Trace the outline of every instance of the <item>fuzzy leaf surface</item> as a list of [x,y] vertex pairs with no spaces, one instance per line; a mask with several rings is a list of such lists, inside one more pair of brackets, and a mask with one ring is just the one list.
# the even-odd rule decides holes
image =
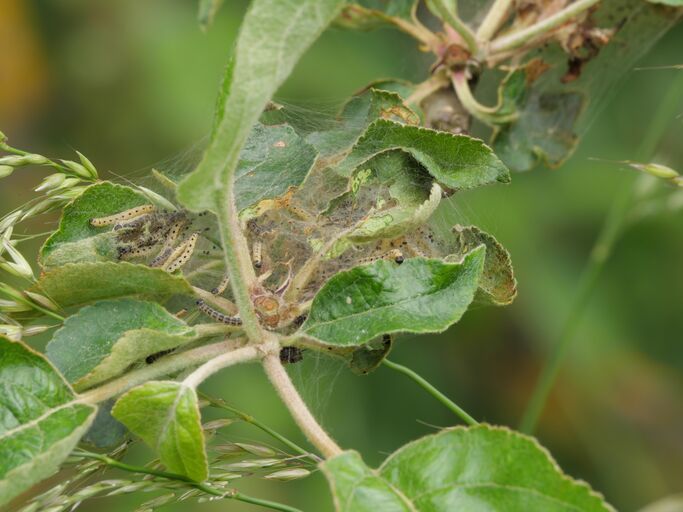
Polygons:
[[97,228],[90,225],[90,219],[114,214],[151,202],[145,196],[131,188],[107,182],[91,185],[78,197],[64,208],[58,229],[47,239],[40,252],[41,262],[48,267],[74,262],[95,261],[105,261],[113,259],[116,254],[110,229]]
[[157,303],[128,299],[101,301],[83,308],[66,320],[61,328],[55,332],[46,349],[47,356],[70,382],[78,389],[84,389],[118,375],[135,362],[157,352],[176,347],[193,340],[194,331],[184,322],[172,315]]
[[315,148],[306,142],[288,125],[266,126],[258,122],[254,127],[241,153],[235,176],[235,196],[238,212],[263,200],[281,196],[291,187],[300,185],[311,168],[317,156]]
[[367,467],[357,452],[347,451],[322,463],[321,466],[331,486],[337,512],[442,512],[449,511],[488,512],[495,510],[510,512],[614,512],[599,494],[592,491],[587,484],[572,479],[564,474],[547,451],[532,438],[501,427],[481,425],[467,428],[459,427],[421,438],[404,446],[394,453],[376,470]]
[[45,358],[21,343],[0,337],[0,507],[35,484],[55,473],[89,427],[95,415],[96,407],[75,402],[75,395],[65,380]]
[[453,189],[468,189],[497,182],[506,183],[510,181],[509,171],[492,150],[481,141],[464,135],[456,135],[414,126],[401,124],[388,120],[378,120],[371,124],[353,148],[348,156],[339,165],[336,170],[339,174],[349,176],[361,165],[376,155],[391,150],[399,149],[407,152],[418,162],[441,184]]
[[195,210],[215,210],[220,197],[224,194],[225,187],[238,164],[239,156],[250,132],[267,103],[292,70],[297,61],[333,19],[343,4],[344,0],[303,0],[296,2],[281,0],[255,0],[251,4],[242,24],[228,73],[229,79],[224,80],[217,111],[217,127],[209,147],[198,167],[178,185],[178,199],[189,208]]
[[481,303],[503,306],[512,303],[517,293],[517,284],[514,274],[511,259],[507,250],[491,235],[474,226],[458,226],[453,227],[454,240],[450,241],[449,248],[453,253],[448,259],[456,261],[476,247],[482,244],[486,245],[486,256],[484,268],[475,300]]
[[386,119],[402,123],[419,124],[419,118],[416,113],[405,106],[403,98],[395,91],[384,90],[380,88],[389,84],[376,83],[366,91],[350,99],[343,108],[340,116],[340,122],[329,129],[310,132],[306,137],[307,141],[315,146],[322,155],[329,156],[346,150],[353,145],[371,123],[379,119]]
[[306,335],[326,344],[342,346],[361,345],[384,333],[401,332],[423,333],[440,332],[459,320],[473,300],[483,268],[486,247],[479,247],[469,253],[458,263],[449,263],[434,259],[410,258],[400,265],[382,260],[337,274],[328,281],[314,298],[309,315],[301,330]]
[[81,263],[69,264],[46,271],[34,286],[34,291],[45,295],[62,307],[77,306],[105,299],[133,297],[161,300],[176,294],[192,294],[192,288],[182,276],[172,275],[160,269],[126,262],[102,262],[100,263]]
[[113,416],[124,424],[157,452],[162,462],[169,471],[184,475],[196,481],[204,481],[208,475],[208,466],[197,396],[195,390],[178,382],[166,381],[150,381],[127,392],[116,403],[112,411]]

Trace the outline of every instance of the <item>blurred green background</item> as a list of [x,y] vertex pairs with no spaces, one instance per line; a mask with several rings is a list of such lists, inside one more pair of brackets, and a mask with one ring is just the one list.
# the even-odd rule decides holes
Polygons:
[[[14,145],[55,157],[72,158],[72,148],[84,152],[107,177],[120,181],[143,177],[152,166],[191,166],[210,129],[214,99],[222,69],[247,2],[228,1],[207,34],[197,28],[195,1],[123,0],[116,2],[3,0],[0,18],[0,126]],[[682,70],[628,71],[622,87],[612,95],[569,162],[558,171],[542,170],[514,176],[513,183],[455,196],[455,218],[476,224],[494,234],[511,252],[519,284],[519,296],[512,307],[472,309],[459,324],[440,336],[400,339],[391,358],[420,372],[477,418],[496,424],[516,426],[549,345],[556,339],[576,289],[577,280],[615,191],[633,180],[631,172],[588,158],[631,159],[669,82]],[[648,216],[629,226],[598,285],[538,430],[538,437],[570,475],[587,480],[620,510],[631,511],[665,495],[683,491],[683,236],[681,211]],[[313,410],[343,447],[358,449],[369,463],[377,464],[390,452],[414,438],[455,423],[453,416],[409,381],[385,368],[362,378],[319,359],[311,358],[290,370]],[[330,107],[374,79],[391,76],[419,80],[430,64],[407,37],[391,30],[359,33],[332,29],[308,53],[279,94],[284,100]],[[305,443],[257,366],[236,367],[213,378],[206,388],[301,443]],[[299,482],[281,483],[250,479],[235,482],[237,488],[252,495],[278,500],[313,512],[333,510],[324,477],[318,474]],[[43,175],[19,172],[0,182],[0,210],[4,212],[26,200]],[[657,161],[683,169],[683,100],[660,147]],[[666,35],[639,65],[683,64],[683,25]],[[131,510],[150,495],[92,500],[80,508],[85,511]],[[204,504],[182,503],[164,510],[257,510],[250,505],[224,501]],[[225,432],[232,441],[265,440],[256,430],[236,425]],[[49,230],[57,219],[49,217],[29,228]]]

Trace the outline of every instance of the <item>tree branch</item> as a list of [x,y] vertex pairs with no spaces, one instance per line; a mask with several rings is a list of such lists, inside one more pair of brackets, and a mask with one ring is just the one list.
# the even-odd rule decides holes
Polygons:
[[317,422],[296,389],[279,359],[279,355],[271,353],[265,356],[262,363],[267,376],[292,415],[295,421],[311,443],[322,453],[325,458],[330,458],[342,453],[341,449],[323,429]]
[[238,338],[200,347],[177,354],[166,356],[159,359],[152,364],[142,368],[132,371],[125,375],[84,393],[80,394],[79,400],[86,403],[95,404],[116,396],[134,387],[150,380],[183,370],[187,368],[199,365],[234,349],[244,342],[244,338]]
[[226,353],[212,359],[198,368],[189,375],[183,382],[186,386],[195,388],[213,374],[222,369],[240,363],[257,359],[262,354],[255,345],[249,345]]

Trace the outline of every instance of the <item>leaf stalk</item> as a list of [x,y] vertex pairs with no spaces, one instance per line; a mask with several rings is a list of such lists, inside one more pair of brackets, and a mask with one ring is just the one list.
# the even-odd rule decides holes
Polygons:
[[452,401],[426,380],[410,368],[393,362],[385,358],[382,363],[389,368],[399,372],[407,376],[459,417],[468,425],[473,426],[480,424],[476,420],[463,409]]
[[499,37],[491,42],[489,48],[489,53],[493,54],[506,52],[520,47],[535,39],[536,37],[544,34],[560,26],[598,3],[601,0],[577,0],[560,11],[542,20],[535,24],[521,30]]

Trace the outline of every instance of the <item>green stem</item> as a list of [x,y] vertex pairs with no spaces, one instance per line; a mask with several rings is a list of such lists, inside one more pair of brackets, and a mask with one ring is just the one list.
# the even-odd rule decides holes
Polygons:
[[492,41],[489,48],[490,53],[499,53],[512,50],[524,45],[540,35],[542,35],[556,28],[570,20],[574,17],[598,3],[601,0],[577,0],[562,10],[548,17],[529,27],[498,38]]
[[261,354],[258,347],[253,345],[249,345],[222,354],[208,361],[197,368],[188,376],[183,381],[184,385],[195,389],[205,380],[215,373],[227,367],[244,362],[252,361],[258,359]]
[[159,377],[178,372],[190,367],[197,366],[234,349],[239,343],[243,343],[243,339],[235,339],[199,347],[176,354],[163,357],[149,365],[130,372],[99,387],[86,391],[79,396],[80,402],[95,404],[116,396],[140,384]]
[[[83,179],[83,177],[75,174],[71,170],[64,166],[52,160],[45,157],[47,161],[46,165],[50,166],[59,171]],[[0,149],[8,153],[14,154],[20,156],[24,156],[32,154],[26,151],[15,148],[4,143],[0,143]]]
[[146,474],[170,480],[181,481],[186,483],[198,489],[207,494],[230,499],[234,499],[268,508],[285,512],[301,512],[300,510],[280,503],[255,498],[236,491],[230,491],[226,492],[212,487],[204,483],[194,481],[183,475],[153,469],[147,467],[130,465],[104,455],[94,453],[80,450],[77,450],[74,455],[82,457],[101,461],[111,467],[133,473]]
[[454,12],[445,4],[443,0],[427,0],[427,5],[433,13],[437,16],[445,23],[454,29],[462,38],[471,54],[475,56],[478,54],[478,46],[475,35],[472,31],[459,17],[456,12]]
[[402,365],[390,361],[384,358],[383,363],[384,365],[407,376],[459,417],[466,423],[471,426],[478,425],[477,421],[465,411],[442,393],[417,373],[411,369]]
[[230,175],[225,193],[217,205],[217,214],[226,266],[230,279],[230,283],[234,298],[242,323],[243,329],[251,343],[263,343],[263,333],[251,299],[251,291],[256,279],[251,260],[249,248],[240,228],[237,212],[234,203],[234,177]]
[[237,492],[231,496],[234,499],[244,502],[284,512],[302,512],[301,510],[284,504],[279,503],[261,499],[252,497],[239,492]]
[[[520,431],[530,434],[534,431],[568,350],[579,326],[589,301],[595,289],[601,273],[614,248],[616,242],[622,232],[635,201],[638,180],[633,180],[620,190],[614,199],[612,205],[590,254],[589,259],[580,278],[578,290],[570,308],[569,313],[561,331],[551,350],[529,402],[520,424]],[[671,112],[675,110],[683,87],[683,76],[673,82],[658,109],[637,151],[635,161],[646,161],[651,159],[671,119]]]
[[62,316],[40,305],[33,301],[31,301],[22,296],[18,294],[16,295],[6,295],[13,300],[21,302],[26,305],[50,317],[63,323],[65,321],[65,317]]
[[513,0],[494,0],[493,4],[490,8],[477,30],[476,36],[479,41],[490,41],[495,34],[505,22],[511,11]]
[[389,16],[381,16],[383,19],[392,24],[398,29],[409,35],[432,50],[438,46],[439,40],[433,33],[423,26],[407,21],[397,17]]
[[416,86],[411,94],[404,100],[404,104],[408,106],[413,105],[419,107],[420,104],[424,99],[440,89],[445,88],[449,83],[448,79],[442,74],[434,74],[428,79]]
[[258,428],[272,437],[285,445],[295,452],[313,459],[317,463],[322,460],[316,455],[311,453],[264,424],[257,420],[252,416],[242,411],[235,408],[221,400],[210,397],[200,392],[201,398],[207,400],[212,406],[229,411],[237,416],[242,420]]
[[26,301],[26,304],[38,311],[46,315],[63,323],[66,318],[50,310],[39,305],[34,302]]

